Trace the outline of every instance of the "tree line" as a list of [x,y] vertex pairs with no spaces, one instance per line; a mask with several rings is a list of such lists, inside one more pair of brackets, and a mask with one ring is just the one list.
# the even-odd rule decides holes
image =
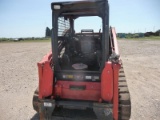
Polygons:
[[[151,32],[141,33],[117,33],[117,37],[122,38],[138,38],[143,37],[156,36],[160,36],[160,29],[155,32]],[[45,33],[45,37],[51,37],[52,31],[53,30],[48,27],[46,27]]]
[[138,38],[143,37],[156,36],[160,36],[160,29],[155,32],[151,32],[139,33],[117,33],[117,37],[122,38]]
[[45,37],[51,37],[52,31],[53,30],[48,27],[46,27],[45,33]]

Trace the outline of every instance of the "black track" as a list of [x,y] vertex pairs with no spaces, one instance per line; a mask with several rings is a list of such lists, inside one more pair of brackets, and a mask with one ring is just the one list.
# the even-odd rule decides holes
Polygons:
[[123,66],[122,66],[119,72],[119,120],[129,120],[130,118],[131,113],[131,109],[130,94],[128,88],[128,87],[125,76],[123,68]]

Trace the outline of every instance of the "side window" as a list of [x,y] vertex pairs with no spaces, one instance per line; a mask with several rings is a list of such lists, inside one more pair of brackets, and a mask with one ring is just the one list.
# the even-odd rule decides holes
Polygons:
[[59,17],[58,20],[58,36],[63,36],[66,31],[70,28],[70,25],[69,20],[65,20],[64,17]]

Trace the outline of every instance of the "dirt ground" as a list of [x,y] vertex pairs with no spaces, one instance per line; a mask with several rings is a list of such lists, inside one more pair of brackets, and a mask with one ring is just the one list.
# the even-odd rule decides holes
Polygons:
[[[33,93],[38,84],[38,79],[37,62],[41,60],[41,59],[46,53],[50,51],[51,46],[49,42],[18,42],[16,43],[0,43],[0,104],[0,120],[37,120],[38,118],[36,113],[32,107],[32,99]],[[131,96],[132,108],[132,113],[131,120],[160,120],[160,59],[160,41],[143,41],[123,40],[119,40],[119,46],[125,72]]]

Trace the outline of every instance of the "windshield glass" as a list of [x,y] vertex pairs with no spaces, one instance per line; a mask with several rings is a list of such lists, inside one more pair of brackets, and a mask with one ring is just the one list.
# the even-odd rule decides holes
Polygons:
[[75,31],[76,33],[80,33],[82,29],[91,29],[95,32],[103,31],[102,30],[102,19],[100,17],[96,16],[93,16],[89,17],[80,17],[76,19],[74,24],[75,26]]
[[94,17],[79,17],[76,19],[72,16],[73,17],[67,16],[63,16],[65,17],[60,16],[58,19],[58,57],[59,61],[60,69],[65,70],[81,70],[98,71],[100,67],[102,56],[101,58],[102,50],[102,46],[101,48],[102,42],[102,20],[101,18],[97,16],[98,17],[92,16]]

